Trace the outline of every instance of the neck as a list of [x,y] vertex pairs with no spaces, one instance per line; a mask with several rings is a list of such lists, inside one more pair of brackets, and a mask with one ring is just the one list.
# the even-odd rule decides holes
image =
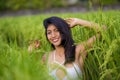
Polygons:
[[59,47],[55,47],[56,53],[58,56],[63,56],[64,54],[64,47],[60,46]]

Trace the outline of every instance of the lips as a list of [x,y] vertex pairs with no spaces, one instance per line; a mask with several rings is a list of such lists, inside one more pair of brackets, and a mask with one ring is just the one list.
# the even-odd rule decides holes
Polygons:
[[60,39],[57,38],[55,39],[51,39],[53,43],[59,42],[57,41]]

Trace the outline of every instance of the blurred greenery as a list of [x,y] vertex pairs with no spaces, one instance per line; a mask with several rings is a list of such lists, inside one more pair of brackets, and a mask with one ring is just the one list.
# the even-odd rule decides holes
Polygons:
[[47,0],[0,0],[0,10],[13,10],[14,11],[22,9],[43,9],[47,8],[56,7],[64,6],[64,2],[63,4],[64,0],[49,0],[51,1]]
[[[0,11],[12,10],[13,11],[21,10],[32,9],[39,9],[40,10],[47,9],[55,7],[62,7],[69,6],[69,4],[68,4],[70,0],[0,0]],[[118,4],[119,0],[77,0],[79,1],[74,4],[75,5],[83,5],[84,3],[89,4],[87,6],[91,7],[91,3],[93,5],[101,5],[99,6],[103,5],[101,6],[108,5]]]
[[[50,14],[42,15],[44,14],[38,15],[26,16],[12,17],[8,17],[0,18],[0,80],[52,80],[52,77],[49,76],[48,69],[46,65],[41,62],[41,57],[42,57],[44,53],[48,53],[51,49],[51,45],[47,42],[44,32],[43,24],[42,21],[46,18],[52,16],[58,16],[64,18],[72,17],[76,17],[79,18],[98,23],[99,25],[103,25],[103,24],[107,26],[107,30],[105,31],[101,31],[101,39],[96,41],[92,49],[88,50],[88,55],[86,60],[85,61],[85,65],[83,73],[83,76],[85,80],[120,80],[120,52],[120,26],[119,28],[120,22],[120,11],[115,10],[113,11],[108,11],[104,12],[100,11],[96,12],[90,12],[82,14],[83,13],[72,13],[54,14]],[[93,30],[89,30],[79,26],[72,29],[73,38],[76,44],[77,43],[82,42],[86,40],[95,33]],[[33,50],[33,52],[29,53],[28,50],[29,41],[31,41],[32,40],[40,40],[40,48],[38,49]]]

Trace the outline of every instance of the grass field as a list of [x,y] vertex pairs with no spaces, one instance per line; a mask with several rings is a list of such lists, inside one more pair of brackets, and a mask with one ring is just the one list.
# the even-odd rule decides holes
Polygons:
[[[58,16],[63,18],[74,17],[75,17],[87,20],[98,23],[100,25],[104,25],[108,26],[106,31],[101,31],[101,39],[96,41],[93,48],[90,50],[88,50],[88,55],[86,60],[85,61],[85,66],[83,74],[83,77],[87,80],[120,80],[120,11],[115,10],[117,11],[108,11],[104,12],[100,11],[96,12],[80,13],[71,13],[51,14],[45,14],[28,16],[10,17],[8,17],[0,18],[0,80],[52,80],[52,77],[49,76],[47,70],[46,64],[41,63],[41,58],[44,53],[48,53],[51,49],[50,45],[47,41],[44,33],[43,20],[48,17],[53,16]],[[81,42],[86,40],[91,36],[95,34],[95,31],[93,30],[86,29],[79,26],[72,29],[72,32],[75,43]],[[40,40],[41,44],[40,43],[40,48],[35,50],[30,54],[29,54],[27,50],[29,43],[30,42],[35,40]]]

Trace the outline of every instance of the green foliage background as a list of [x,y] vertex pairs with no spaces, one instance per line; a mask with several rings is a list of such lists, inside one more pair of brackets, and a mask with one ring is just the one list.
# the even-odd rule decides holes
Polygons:
[[[9,11],[7,10],[12,11],[22,10],[26,10],[30,9],[30,10],[34,9],[37,10],[35,9],[40,10],[49,9],[55,7],[63,7],[70,6],[68,1],[70,0],[0,0],[0,11]],[[120,1],[118,0],[78,0],[78,2],[73,5],[80,5],[81,7],[81,5],[87,8],[96,5],[100,6],[103,5],[101,6],[110,5],[114,5],[120,3]]]
[[[0,18],[0,80],[52,80],[52,77],[49,76],[46,64],[41,63],[41,57],[42,57],[44,53],[48,53],[51,49],[50,45],[47,41],[44,33],[43,20],[48,17],[53,16],[58,16],[64,18],[72,17],[76,17],[79,18],[98,23],[99,25],[103,25],[103,24],[107,26],[107,30],[105,31],[101,31],[101,39],[96,41],[93,48],[89,50],[88,51],[88,55],[86,60],[85,61],[85,65],[83,75],[84,79],[89,80],[120,80],[120,62],[119,64],[120,58],[120,26],[119,28],[120,22],[120,11],[115,10],[117,11],[111,11],[101,12],[103,11],[84,13],[73,13],[53,14],[44,14],[28,16],[10,17],[8,17]],[[91,30],[83,28],[79,26],[72,29],[73,37],[75,41],[75,43],[78,43],[86,40],[91,36],[97,33],[93,30]],[[30,41],[37,40],[35,39],[40,40],[41,44],[40,48],[35,50],[30,54],[28,53],[27,49]]]
[[0,0],[0,10],[4,10],[2,11],[8,10],[17,11],[15,10],[19,10],[23,9],[21,10],[32,9],[40,9],[41,10],[53,7],[57,7],[64,6],[64,0],[49,0],[51,1],[47,0]]

